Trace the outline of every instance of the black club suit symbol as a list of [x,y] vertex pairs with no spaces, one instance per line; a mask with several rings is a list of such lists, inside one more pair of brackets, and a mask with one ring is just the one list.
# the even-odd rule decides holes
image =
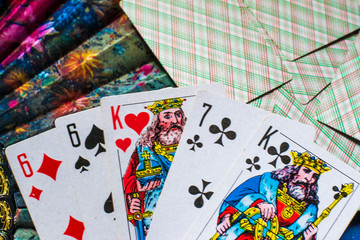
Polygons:
[[187,139],[187,143],[190,145],[193,144],[193,145],[190,149],[190,150],[195,151],[195,147],[202,148],[203,145],[202,142],[198,142],[199,138],[200,139],[199,135],[195,134],[197,135],[194,135],[194,140],[190,139],[191,138]]
[[215,143],[224,146],[222,139],[224,134],[229,140],[234,140],[236,137],[236,133],[233,131],[225,131],[231,124],[231,120],[228,118],[223,118],[221,122],[222,130],[217,126],[215,125],[211,125],[209,129],[210,133],[215,134],[221,133],[220,137],[219,138]]
[[258,164],[255,163],[258,163],[260,159],[259,158],[258,156],[255,156],[253,162],[252,160],[248,158],[247,160],[246,158],[246,163],[250,165],[252,165],[248,168],[246,169],[249,170],[251,173],[253,166],[256,170],[260,170],[261,168],[262,167]]
[[279,154],[276,148],[272,146],[269,147],[267,151],[270,155],[275,156],[277,157],[271,162],[268,163],[272,165],[276,168],[277,161],[280,156],[281,161],[285,164],[291,163],[290,162],[291,160],[289,156],[287,155],[280,155],[285,152],[289,149],[289,144],[286,142],[282,142],[279,149]]
[[194,186],[195,185],[190,186],[188,190],[190,194],[195,195],[201,194],[200,195],[199,197],[195,199],[194,204],[195,207],[200,208],[202,207],[204,203],[203,196],[205,196],[207,200],[209,200],[213,194],[215,192],[210,191],[206,192],[204,192],[206,187],[212,182],[208,182],[203,180],[202,179],[203,187],[201,192],[198,187]]
[[[332,190],[337,193],[334,195],[334,199],[338,199],[340,196],[345,197],[347,197],[348,193],[344,192],[346,191],[341,191],[337,186],[333,186],[332,189]],[[342,186],[343,188],[343,185]]]

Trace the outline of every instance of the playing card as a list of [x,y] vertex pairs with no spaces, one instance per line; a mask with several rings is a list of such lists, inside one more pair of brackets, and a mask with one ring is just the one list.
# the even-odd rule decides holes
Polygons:
[[84,224],[90,239],[101,239],[105,234],[107,239],[118,239],[115,222],[115,215],[113,211],[112,197],[106,160],[105,155],[106,151],[103,128],[101,121],[101,114],[100,107],[69,115],[59,118],[54,122],[58,132],[63,159],[67,159],[63,163],[63,167],[68,171],[70,180],[75,191],[75,195],[82,215],[84,220]]
[[28,208],[37,231],[41,239],[88,239],[86,235],[85,229],[79,209],[73,196],[74,193],[70,183],[68,173],[64,167],[66,159],[62,159],[62,149],[58,147],[57,130],[53,129],[10,146],[6,148],[6,156],[22,195]]
[[153,223],[150,229],[148,239],[169,239],[173,236],[183,236],[187,228],[202,209],[211,199],[212,195],[226,172],[234,164],[234,158],[239,155],[249,138],[260,125],[262,121],[269,113],[254,107],[209,93],[205,92],[199,92],[194,103],[193,109],[189,117],[187,125],[182,137],[172,168],[159,201],[154,218]]
[[209,205],[200,213],[185,239],[238,239],[239,236],[254,239],[339,239],[343,231],[359,207],[358,201],[360,177],[357,173],[309,140],[314,132],[303,127],[298,122],[296,127],[293,121],[283,118],[271,118],[266,119],[249,143],[233,168],[226,175],[221,185],[213,195],[214,200],[217,204]]
[[220,84],[214,84],[194,87],[167,89],[145,93],[133,94],[103,98],[101,102],[101,106],[105,136],[105,140],[107,144],[107,159],[109,163],[109,169],[111,176],[113,199],[117,222],[124,239],[144,239],[148,231],[155,207],[174,157],[184,126],[197,90],[205,89],[221,93],[223,89]]

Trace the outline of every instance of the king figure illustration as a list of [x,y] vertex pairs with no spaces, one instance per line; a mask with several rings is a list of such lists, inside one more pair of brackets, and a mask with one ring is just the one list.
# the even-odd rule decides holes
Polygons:
[[152,216],[154,210],[175,154],[186,120],[184,113],[181,107],[185,99],[179,98],[172,98],[154,102],[152,105],[147,106],[146,109],[150,110],[154,115],[151,123],[141,135],[136,144],[136,148],[132,155],[127,169],[123,179],[125,196],[127,208],[128,220],[132,222],[136,229],[138,240],[145,239],[151,222]]

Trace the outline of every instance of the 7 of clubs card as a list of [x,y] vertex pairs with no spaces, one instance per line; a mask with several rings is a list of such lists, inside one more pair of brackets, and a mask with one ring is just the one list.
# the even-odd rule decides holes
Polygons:
[[163,186],[174,158],[178,145],[181,136],[197,90],[203,89],[223,93],[223,88],[218,83],[196,87],[178,88],[104,98],[101,103],[101,107],[106,141],[108,149],[107,153],[112,181],[112,190],[114,206],[117,219],[123,217],[127,223],[120,226],[122,232],[125,239],[145,239]]
[[339,239],[342,233],[358,209],[359,189],[360,178],[358,173],[342,162],[315,144],[308,137],[313,135],[301,126],[295,127],[290,125],[291,120],[271,117],[265,120],[261,127],[253,137],[239,158],[236,166],[227,174],[218,190],[213,196],[216,204],[209,205],[198,217],[185,238],[190,239],[295,239],[313,240],[318,239]]
[[213,196],[227,171],[233,166],[237,157],[245,147],[247,143],[265,118],[271,114],[260,109],[247,105],[243,103],[212,94],[208,92],[199,92],[195,100],[192,111],[189,117],[189,121],[183,134],[172,168],[159,201],[159,205],[155,214],[152,227],[149,233],[148,239],[169,239],[174,235],[182,240],[188,228],[194,221],[198,214],[202,212],[205,206],[209,204],[213,201]]

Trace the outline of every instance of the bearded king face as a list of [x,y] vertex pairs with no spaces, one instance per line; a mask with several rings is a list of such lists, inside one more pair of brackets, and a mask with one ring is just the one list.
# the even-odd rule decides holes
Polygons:
[[166,110],[165,110],[159,113],[158,119],[159,121],[158,125],[158,129],[160,130],[156,137],[155,141],[160,143],[162,145],[167,145],[178,144],[184,127],[184,123],[183,118],[184,120],[183,111],[178,108],[174,108]]
[[301,166],[298,171],[292,180],[291,178],[288,184],[288,194],[294,198],[299,201],[301,201],[305,200],[311,191],[311,186],[316,183],[317,179],[319,178],[319,174],[318,174],[312,170],[304,166]]

